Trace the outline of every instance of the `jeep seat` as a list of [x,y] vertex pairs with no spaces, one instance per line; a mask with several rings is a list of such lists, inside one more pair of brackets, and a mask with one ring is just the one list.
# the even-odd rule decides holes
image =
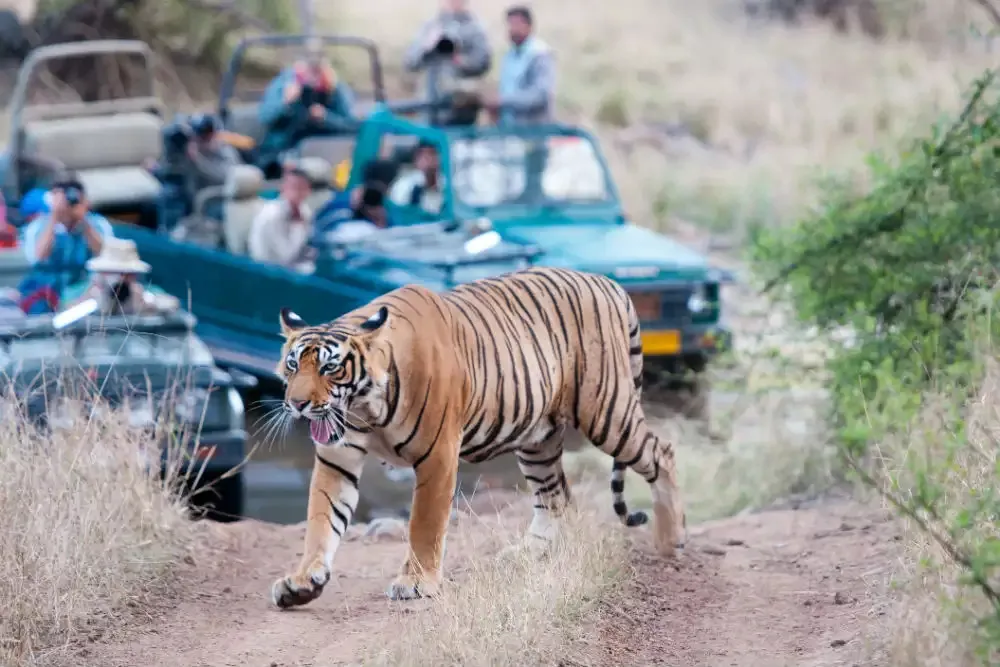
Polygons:
[[263,171],[252,165],[237,165],[230,169],[225,186],[225,201],[223,231],[226,246],[231,253],[241,255],[247,254],[247,246],[254,219],[266,201],[259,196],[264,180]]
[[299,160],[299,164],[308,177],[313,190],[305,203],[315,212],[332,196],[333,166],[329,161],[319,157],[304,157]]
[[161,119],[153,113],[142,111],[131,112],[40,120],[28,123],[25,129],[25,148],[27,154],[58,160],[68,169],[77,172],[86,190],[93,210],[138,208],[144,205],[156,203],[162,184],[142,166],[147,159],[159,159],[162,150]]

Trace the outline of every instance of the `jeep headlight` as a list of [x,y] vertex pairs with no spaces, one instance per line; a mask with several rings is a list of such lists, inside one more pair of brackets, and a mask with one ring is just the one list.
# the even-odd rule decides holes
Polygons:
[[693,290],[687,301],[687,308],[691,313],[699,314],[711,308],[710,296],[705,284],[698,284]]
[[226,393],[229,412],[229,426],[231,431],[241,431],[245,429],[245,407],[239,392],[234,388],[230,387]]
[[195,424],[200,424],[204,417],[207,421],[208,415],[208,409],[209,393],[206,389],[200,388],[194,388],[182,392],[178,395],[174,404],[174,412],[177,418],[182,421]]

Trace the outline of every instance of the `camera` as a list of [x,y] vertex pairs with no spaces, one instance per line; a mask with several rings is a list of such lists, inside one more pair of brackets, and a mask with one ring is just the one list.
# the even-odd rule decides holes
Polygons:
[[429,55],[445,57],[450,57],[461,50],[461,42],[458,31],[455,25],[451,24],[443,27],[441,35],[430,51]]
[[383,205],[385,193],[381,183],[370,183],[364,185],[362,196],[362,204],[366,207],[379,207]]
[[83,194],[79,188],[72,186],[64,188],[64,195],[67,202],[70,206],[75,206],[81,203],[83,199]]
[[217,120],[212,114],[198,113],[189,117],[179,114],[174,118],[173,122],[165,126],[162,131],[164,150],[164,159],[167,164],[175,164],[184,159],[189,142],[196,137],[205,137],[214,133],[219,129]]
[[315,104],[324,104],[325,101],[320,93],[310,85],[303,85],[300,94],[300,101],[305,108],[308,108]]

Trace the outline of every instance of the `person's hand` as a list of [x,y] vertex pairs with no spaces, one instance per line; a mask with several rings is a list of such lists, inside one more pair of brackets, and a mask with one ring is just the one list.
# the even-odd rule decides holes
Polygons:
[[424,50],[428,52],[435,48],[436,44],[442,37],[441,25],[435,25],[430,30],[424,42]]
[[186,148],[186,153],[189,158],[193,160],[197,158],[198,149],[194,141],[190,141]]
[[325,117],[326,112],[326,108],[320,104],[313,104],[309,109],[309,114],[312,119],[318,121],[322,121]]
[[155,158],[150,157],[145,159],[142,163],[143,168],[151,172],[155,171],[157,169],[158,163]]
[[301,96],[302,88],[300,84],[296,81],[292,81],[287,84],[284,90],[283,98],[285,103],[288,104],[295,102]]

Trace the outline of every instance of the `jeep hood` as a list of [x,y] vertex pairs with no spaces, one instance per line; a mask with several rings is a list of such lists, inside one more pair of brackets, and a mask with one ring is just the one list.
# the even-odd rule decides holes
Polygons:
[[613,275],[617,269],[622,275],[612,276],[620,279],[635,278],[649,279],[701,280],[711,268],[703,256],[665,236],[644,228],[628,224],[561,225],[533,225],[503,226],[502,235],[510,241],[536,245],[546,253],[539,259],[539,264],[572,268]]

